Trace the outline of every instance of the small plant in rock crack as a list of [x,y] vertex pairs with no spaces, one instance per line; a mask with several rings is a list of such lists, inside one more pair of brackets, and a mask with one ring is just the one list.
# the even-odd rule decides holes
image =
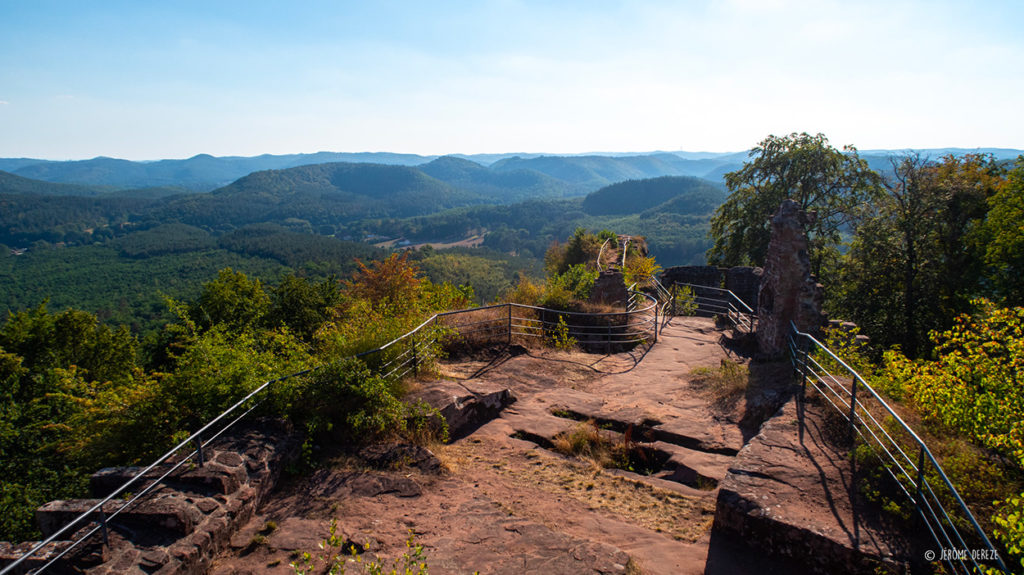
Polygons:
[[576,338],[570,335],[570,330],[563,316],[560,315],[557,323],[551,335],[551,344],[557,349],[563,351],[570,351],[575,348],[578,342]]
[[414,533],[410,530],[406,543],[407,550],[400,556],[394,559],[390,565],[374,560],[364,561],[360,554],[368,549],[368,544],[361,547],[348,541],[339,533],[337,519],[332,519],[327,538],[318,543],[319,552],[303,552],[290,566],[296,575],[309,575],[325,573],[331,575],[344,575],[347,569],[352,569],[356,572],[371,575],[428,575],[428,565],[423,546],[416,543]]

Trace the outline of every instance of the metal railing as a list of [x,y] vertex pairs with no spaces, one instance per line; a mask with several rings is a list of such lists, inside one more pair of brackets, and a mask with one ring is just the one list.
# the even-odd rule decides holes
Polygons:
[[572,337],[585,351],[610,351],[628,346],[656,343],[660,329],[659,318],[660,314],[658,301],[651,296],[640,292],[631,292],[626,311],[595,313],[561,311],[520,304],[509,304],[510,318],[510,335],[531,338]]
[[1010,573],[997,551],[936,459],[923,441],[857,372],[813,336],[800,331],[791,323],[788,345],[793,368],[801,378],[802,391],[801,400],[805,397],[808,383],[849,422],[850,439],[859,438],[871,449],[908,503],[912,504],[938,549],[926,554],[926,559],[940,561],[956,573],[986,573],[985,568],[995,568]]
[[752,333],[756,327],[756,315],[751,307],[747,304],[733,292],[727,289],[680,282],[676,282],[671,285],[686,286],[692,290],[697,308],[697,312],[701,314],[726,317],[737,330]]
[[653,292],[653,296],[660,304],[659,308],[661,319],[661,330],[668,323],[676,312],[675,303],[676,303],[675,296],[660,282],[656,276],[650,276],[647,280],[632,284],[627,290],[631,292],[636,292],[642,290]]
[[[633,291],[629,300],[636,303],[623,312],[591,313],[562,311],[514,303],[508,303],[435,314],[412,330],[378,347],[337,361],[360,359],[381,377],[399,379],[418,372],[423,365],[433,359],[440,345],[455,345],[462,341],[471,346],[500,343],[511,344],[517,338],[551,339],[562,330],[564,336],[574,338],[585,351],[610,351],[657,341],[659,326],[659,301],[647,294]],[[205,461],[204,449],[260,406],[271,386],[290,379],[307,376],[332,364],[325,364],[264,382],[205,425],[162,455],[107,496],[0,570],[0,575],[9,575],[26,568],[29,560],[36,558],[42,565],[29,572],[42,573],[98,534],[104,546],[109,544],[108,531],[111,522],[161,485],[170,476],[185,465],[194,464],[201,468]],[[63,549],[48,549],[52,544],[68,543]]]
[[606,266],[604,266],[603,261],[604,252],[608,244],[611,240],[611,238],[607,238],[603,243],[600,249],[596,262],[596,267],[599,272],[607,270]]

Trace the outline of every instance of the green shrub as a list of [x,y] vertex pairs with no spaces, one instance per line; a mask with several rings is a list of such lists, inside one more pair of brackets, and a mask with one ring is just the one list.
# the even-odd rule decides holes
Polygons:
[[673,298],[673,315],[688,316],[692,316],[696,314],[698,307],[696,295],[690,286],[674,285],[669,290]]
[[559,315],[558,322],[551,334],[550,339],[552,346],[562,351],[570,351],[575,348],[578,342],[576,338],[572,337],[570,334],[569,328],[563,316]]

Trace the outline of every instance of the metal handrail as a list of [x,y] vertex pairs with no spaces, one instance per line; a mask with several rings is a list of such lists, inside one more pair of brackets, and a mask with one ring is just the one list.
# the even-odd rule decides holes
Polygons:
[[[539,323],[542,331],[557,324],[529,318],[518,318],[511,311],[516,308],[538,312],[554,313],[561,316],[610,317],[615,316],[640,317],[653,313],[653,319],[613,326],[587,326],[572,324],[569,335],[590,337],[603,334],[575,332],[571,329],[588,328],[602,329],[610,337],[599,341],[610,345],[635,344],[646,341],[643,335],[651,332],[640,328],[653,324],[653,344],[658,340],[658,301],[650,295],[640,292],[632,292],[631,297],[641,296],[650,300],[646,307],[618,312],[593,313],[564,311],[523,304],[507,303],[434,314],[413,329],[376,348],[324,364],[266,381],[164,454],[92,507],[34,546],[0,571],[0,575],[8,575],[48,545],[60,541],[73,530],[89,524],[98,515],[99,524],[52,557],[34,573],[43,572],[98,532],[102,532],[105,546],[108,523],[158,486],[175,471],[195,457],[202,466],[203,449],[259,406],[261,401],[248,407],[212,435],[211,430],[275,383],[310,374],[342,360],[363,358],[376,353],[381,353],[416,335],[433,323],[437,325],[440,318],[503,308],[508,308],[507,318],[478,322],[470,325],[501,322],[499,329],[507,334],[509,343],[513,335],[532,336],[542,335],[522,331],[530,327],[525,324],[516,324],[514,320]],[[146,476],[189,445],[196,445],[194,449],[108,516],[104,513],[103,506],[113,501],[118,500],[140,481],[152,479]],[[384,377],[402,377],[417,369],[421,359],[418,355],[407,351],[380,367],[393,369],[380,375]],[[465,333],[494,332],[492,328],[472,329]],[[611,328],[618,329],[623,337],[612,340]],[[435,337],[427,345],[438,342]],[[412,339],[414,350],[418,342]]]
[[[753,309],[733,292],[725,288],[680,282],[675,282],[671,285],[679,285],[688,287],[693,291],[698,311],[711,315],[720,316],[726,316],[735,327],[750,333],[754,332],[756,315]],[[712,297],[698,294],[698,290],[709,290],[720,297]]]
[[602,264],[604,251],[608,243],[610,242],[611,238],[607,238],[602,245],[598,255],[596,263],[598,271],[605,271]]
[[[942,560],[955,572],[983,573],[980,556],[967,547],[966,539],[972,539],[986,551],[986,559],[994,558],[997,567],[1004,573],[1010,573],[998,552],[939,463],[921,438],[856,371],[812,335],[801,331],[791,321],[788,343],[792,365],[801,378],[802,389],[801,401],[806,393],[808,382],[850,423],[850,437],[857,436],[882,451],[871,450],[882,462],[885,469],[912,503],[941,552],[932,559]],[[869,410],[863,398],[865,392],[909,439],[912,448],[917,449],[917,463]],[[973,537],[963,535],[935,491],[945,488],[947,498],[951,497],[962,515],[973,528]],[[850,390],[811,354],[812,348],[833,361],[849,374]],[[926,476],[925,470],[929,464],[940,480],[934,487]]]

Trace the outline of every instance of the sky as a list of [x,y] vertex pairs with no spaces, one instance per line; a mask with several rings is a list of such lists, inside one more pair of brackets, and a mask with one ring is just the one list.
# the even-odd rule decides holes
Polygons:
[[0,156],[64,160],[106,156],[137,160],[189,157],[200,153],[247,156],[263,154],[382,151],[425,154],[534,152],[567,153],[672,150],[725,152],[747,150],[770,134],[824,133],[834,146],[854,145],[861,149],[1024,147],[1024,33],[1024,1],[913,0],[530,1],[524,0],[422,1],[215,1],[189,2],[0,0]]

